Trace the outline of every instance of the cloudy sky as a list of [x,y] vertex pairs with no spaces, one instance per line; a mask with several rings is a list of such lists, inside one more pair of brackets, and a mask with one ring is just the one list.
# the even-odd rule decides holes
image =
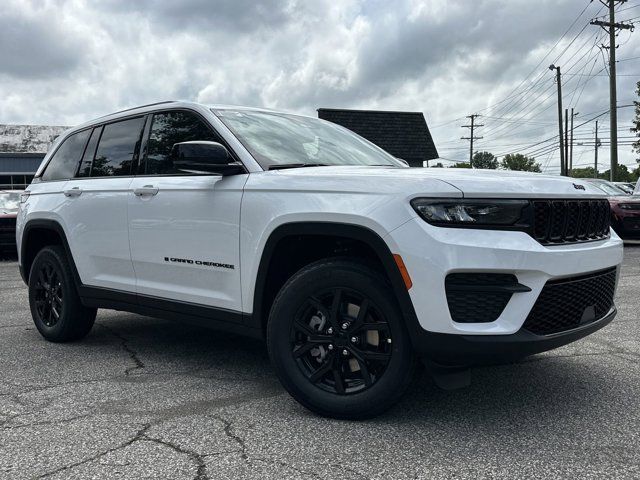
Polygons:
[[[555,63],[564,69],[564,103],[577,110],[576,126],[608,110],[608,79],[600,44],[608,40],[600,28],[587,23],[606,11],[597,0],[274,0],[58,0],[4,0],[0,14],[0,123],[71,125],[120,109],[166,99],[184,99],[202,102],[262,106],[314,115],[317,107],[331,107],[423,111],[445,164],[468,158],[468,144],[458,138],[466,133],[464,115],[481,113],[478,148],[501,154],[517,151],[533,154],[550,173],[558,171],[558,155],[551,137],[557,134],[555,85],[548,64]],[[640,33],[623,32],[618,36],[619,105],[631,104],[636,80],[640,80]],[[593,163],[593,120],[576,129],[575,166]],[[640,0],[632,0],[618,7],[618,19],[640,20]],[[602,145],[599,154],[604,166],[608,159],[608,115],[599,116]],[[620,137],[627,137],[633,108],[619,108]],[[636,165],[630,145],[622,145],[621,160],[629,165]]]

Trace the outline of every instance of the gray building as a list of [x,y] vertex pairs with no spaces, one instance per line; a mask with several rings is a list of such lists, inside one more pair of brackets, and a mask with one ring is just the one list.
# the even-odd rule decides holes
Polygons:
[[27,125],[12,125],[0,124],[0,189],[24,189],[31,181],[38,167],[54,140],[69,127],[57,126]]

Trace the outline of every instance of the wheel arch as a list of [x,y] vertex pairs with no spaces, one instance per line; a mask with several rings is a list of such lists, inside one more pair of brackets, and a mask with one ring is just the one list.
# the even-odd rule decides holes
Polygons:
[[269,314],[270,304],[265,305],[267,290],[267,283],[279,247],[288,239],[298,237],[337,237],[362,243],[367,245],[375,255],[382,268],[382,272],[388,279],[410,333],[413,327],[418,325],[417,317],[401,273],[387,244],[379,234],[367,227],[361,225],[318,221],[319,222],[294,222],[281,225],[275,228],[269,236],[262,251],[254,287],[253,308],[251,318],[251,327],[265,329]]
[[28,284],[31,266],[38,252],[43,248],[50,245],[62,245],[72,270],[77,289],[81,284],[80,278],[71,252],[64,228],[58,221],[49,219],[34,219],[29,221],[24,225],[20,248],[20,273],[25,283]]

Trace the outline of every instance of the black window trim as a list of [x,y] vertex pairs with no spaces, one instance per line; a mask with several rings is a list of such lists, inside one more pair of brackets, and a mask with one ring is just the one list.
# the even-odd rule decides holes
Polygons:
[[[46,182],[53,182],[75,180],[83,180],[113,178],[120,178],[180,176],[220,176],[213,173],[199,174],[164,174],[160,175],[154,174],[138,174],[137,172],[141,163],[140,158],[141,153],[146,154],[146,148],[150,132],[150,119],[155,114],[185,111],[194,114],[202,121],[221,139],[221,143],[225,146],[235,161],[242,165],[245,174],[250,172],[242,161],[240,157],[230,146],[226,140],[209,120],[208,120],[199,112],[193,109],[185,107],[178,107],[174,108],[168,108],[140,113],[132,114],[112,119],[106,122],[98,122],[73,131],[63,139],[51,156],[42,171],[43,174],[49,163],[57,151],[67,138],[75,134],[86,130],[100,128],[101,130],[96,147],[96,151],[103,133],[105,124],[106,125],[139,117],[146,117],[144,126],[142,130],[142,137],[134,168],[134,162],[132,162],[131,175],[91,177],[93,176],[81,177],[77,176],[82,160],[81,156],[75,176],[71,178],[58,180],[51,180]],[[90,134],[83,151],[83,156],[91,136]],[[33,178],[40,178],[41,175]]]

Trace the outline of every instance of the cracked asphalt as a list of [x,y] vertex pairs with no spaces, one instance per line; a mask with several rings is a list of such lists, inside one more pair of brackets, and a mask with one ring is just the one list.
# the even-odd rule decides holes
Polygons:
[[342,479],[423,478],[640,478],[640,245],[625,248],[625,259],[617,296],[619,315],[610,326],[579,342],[511,365],[474,369],[471,387],[453,392],[440,391],[423,372],[404,400],[386,415],[364,423],[323,419],[304,410],[283,391],[270,366],[264,345],[254,340],[131,314],[100,309],[94,329],[85,340],[68,345],[44,342],[31,322],[25,286],[21,283],[15,261],[0,261],[0,478],[121,478],[125,479],[338,478]]

